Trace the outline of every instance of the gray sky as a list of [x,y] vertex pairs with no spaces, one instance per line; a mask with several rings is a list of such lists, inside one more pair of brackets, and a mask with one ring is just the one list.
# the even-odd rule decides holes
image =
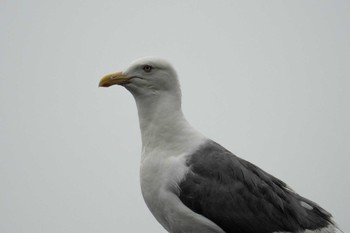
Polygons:
[[131,95],[124,88],[114,86],[108,89],[97,88],[99,79],[105,74],[123,69],[134,59],[149,55],[162,56],[172,62],[178,72],[182,86],[184,112],[195,127],[239,156],[252,162],[286,182],[300,194],[316,202],[332,213],[344,232],[350,232],[349,215],[350,177],[348,169],[350,160],[350,112],[349,108],[350,92],[350,1],[325,1],[321,0],[299,1],[154,1],[38,1],[3,1],[0,6],[0,233],[54,233],[139,232],[166,233],[144,205],[139,186],[139,166],[141,142],[135,103]]

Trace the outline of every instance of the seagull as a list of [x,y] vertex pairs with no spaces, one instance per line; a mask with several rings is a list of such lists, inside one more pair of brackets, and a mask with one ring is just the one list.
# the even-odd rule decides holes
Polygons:
[[191,126],[184,116],[181,106],[181,90],[176,71],[168,61],[157,57],[145,57],[132,62],[130,66],[123,71],[104,76],[99,83],[99,87],[109,87],[113,85],[120,85],[126,88],[134,97],[137,107],[142,140],[140,175],[142,194],[147,206],[159,223],[170,233],[291,233],[334,233],[337,228],[333,220],[332,215],[315,203],[299,195],[283,182],[251,163],[235,155],[219,144],[208,138]]

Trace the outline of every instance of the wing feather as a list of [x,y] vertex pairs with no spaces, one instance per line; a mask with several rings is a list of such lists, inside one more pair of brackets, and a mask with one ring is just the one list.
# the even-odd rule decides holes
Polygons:
[[[331,215],[316,204],[300,196],[294,192],[282,181],[265,172],[261,169],[245,160],[239,158],[218,144],[212,141],[208,141],[193,154],[188,156],[187,165],[190,167],[190,171],[179,185],[180,190],[179,197],[182,202],[193,211],[206,217],[217,224],[227,233],[236,232],[248,233],[297,232],[307,229],[312,230],[324,228],[331,224]],[[306,208],[301,205],[302,200],[313,208]]]

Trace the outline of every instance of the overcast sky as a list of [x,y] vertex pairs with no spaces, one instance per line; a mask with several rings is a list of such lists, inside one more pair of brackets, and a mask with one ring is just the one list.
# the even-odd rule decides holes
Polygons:
[[184,113],[195,127],[239,156],[254,163],[287,183],[300,194],[316,202],[332,213],[344,232],[350,232],[349,216],[350,198],[350,175],[348,170],[350,162],[350,1],[299,0],[285,1],[172,1],[168,0],[134,1],[80,1],[76,0],[50,1],[36,0],[30,1],[2,0],[0,6],[0,233],[88,233],[137,232],[166,233],[151,215],[142,199],[139,182],[139,166],[141,145],[136,106],[131,94],[121,87],[98,88],[98,81],[103,75],[124,69],[132,60],[149,55],[157,55],[168,59],[177,70],[182,84]]

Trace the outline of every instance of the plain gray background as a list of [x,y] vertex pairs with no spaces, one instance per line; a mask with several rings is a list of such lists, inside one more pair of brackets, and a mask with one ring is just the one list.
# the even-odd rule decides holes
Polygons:
[[350,151],[350,113],[349,109],[350,91],[350,1],[325,1],[321,0],[299,1],[154,1],[38,1],[0,1],[0,63],[0,233],[61,233],[134,232],[165,233],[163,229],[151,215],[143,201],[139,185],[140,136],[136,108],[133,98],[124,88],[115,86],[107,89],[97,87],[99,79],[105,74],[121,70],[136,58],[149,55],[162,56],[172,62],[178,72],[183,90],[183,106],[185,114],[195,127],[239,156],[252,162],[286,182],[300,194],[315,201],[332,213],[344,232],[350,232],[349,217],[350,176],[348,171]]

